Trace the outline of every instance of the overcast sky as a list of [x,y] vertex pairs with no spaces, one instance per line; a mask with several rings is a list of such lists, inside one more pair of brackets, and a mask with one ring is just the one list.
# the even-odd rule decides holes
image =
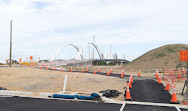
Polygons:
[[[102,53],[104,53],[105,58],[109,58],[110,46],[110,42],[112,45],[112,54],[117,52],[118,58],[122,58],[124,53],[126,60],[132,60],[150,50],[166,44],[173,44],[177,43],[188,44],[188,0],[0,0],[0,62],[5,62],[9,55],[9,40],[10,20],[13,20],[13,57],[17,60],[21,57],[24,61],[29,55],[38,56],[42,59],[50,59],[59,47],[71,43],[81,48],[82,44],[93,41],[93,36],[95,36],[95,40]],[[70,59],[75,57],[77,52],[74,48],[69,46],[63,49],[57,58],[66,59]],[[88,47],[85,47],[84,56],[88,58]],[[99,58],[96,54],[95,58]],[[92,46],[90,46],[91,50]]]

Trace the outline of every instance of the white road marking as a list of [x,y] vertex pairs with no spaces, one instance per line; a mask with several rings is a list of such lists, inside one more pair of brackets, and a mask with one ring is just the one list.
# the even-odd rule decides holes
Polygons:
[[179,111],[181,111],[179,107],[177,107],[175,108]]
[[64,84],[63,88],[63,92],[65,92],[66,88],[67,80],[67,75],[65,75]]
[[159,106],[163,106],[172,107],[184,108],[188,109],[188,106],[185,105],[175,104],[159,103],[154,103],[148,102],[144,102],[130,101],[119,101],[106,98],[102,97],[102,100],[106,103],[112,103],[121,104],[125,103],[130,104],[145,105]]
[[119,111],[123,111],[124,108],[126,103],[123,103]]

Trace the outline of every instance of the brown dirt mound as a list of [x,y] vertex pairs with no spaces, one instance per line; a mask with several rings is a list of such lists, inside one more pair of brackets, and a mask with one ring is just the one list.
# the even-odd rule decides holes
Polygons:
[[128,69],[141,69],[158,68],[171,68],[186,67],[186,62],[184,61],[179,61],[179,51],[186,50],[188,50],[188,45],[184,44],[169,44],[171,45],[166,45],[152,50],[148,52],[147,52],[131,62],[128,65],[124,66]]

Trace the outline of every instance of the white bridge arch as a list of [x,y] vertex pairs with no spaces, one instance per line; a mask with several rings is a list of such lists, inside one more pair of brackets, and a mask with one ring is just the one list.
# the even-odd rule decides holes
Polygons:
[[87,43],[83,45],[82,46],[82,47],[78,53],[76,57],[77,60],[80,54],[81,55],[83,56],[83,52],[84,48],[88,45],[93,45],[95,48],[98,54],[100,59],[104,59],[104,57],[97,45],[91,42]]
[[90,43],[87,43],[81,46],[83,47],[80,49],[76,46],[72,44],[68,44],[60,47],[52,57],[51,60],[55,60],[56,57],[64,47],[69,46],[73,46],[78,52],[75,58],[76,58],[77,61],[80,56],[82,60],[84,59],[83,56],[83,52],[84,48],[88,45],[93,45],[95,48],[98,54],[100,59],[104,59],[104,57],[97,45],[93,43],[89,42]]
[[[76,46],[72,44],[67,44],[65,45],[60,47],[52,57],[51,60],[55,60],[57,55],[59,54],[62,49],[68,46],[73,46],[78,52],[79,54],[79,48]],[[82,59],[84,58],[82,57],[84,56],[80,55]]]

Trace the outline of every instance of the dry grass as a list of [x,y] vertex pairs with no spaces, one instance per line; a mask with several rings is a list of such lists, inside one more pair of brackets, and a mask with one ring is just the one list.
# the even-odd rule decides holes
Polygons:
[[179,51],[188,49],[188,45],[182,44],[174,44],[172,45],[166,45],[152,50],[146,53],[134,60],[126,66],[126,69],[147,69],[154,68],[158,69],[165,68],[169,68],[184,67],[186,66],[186,62],[183,62],[179,61]]

